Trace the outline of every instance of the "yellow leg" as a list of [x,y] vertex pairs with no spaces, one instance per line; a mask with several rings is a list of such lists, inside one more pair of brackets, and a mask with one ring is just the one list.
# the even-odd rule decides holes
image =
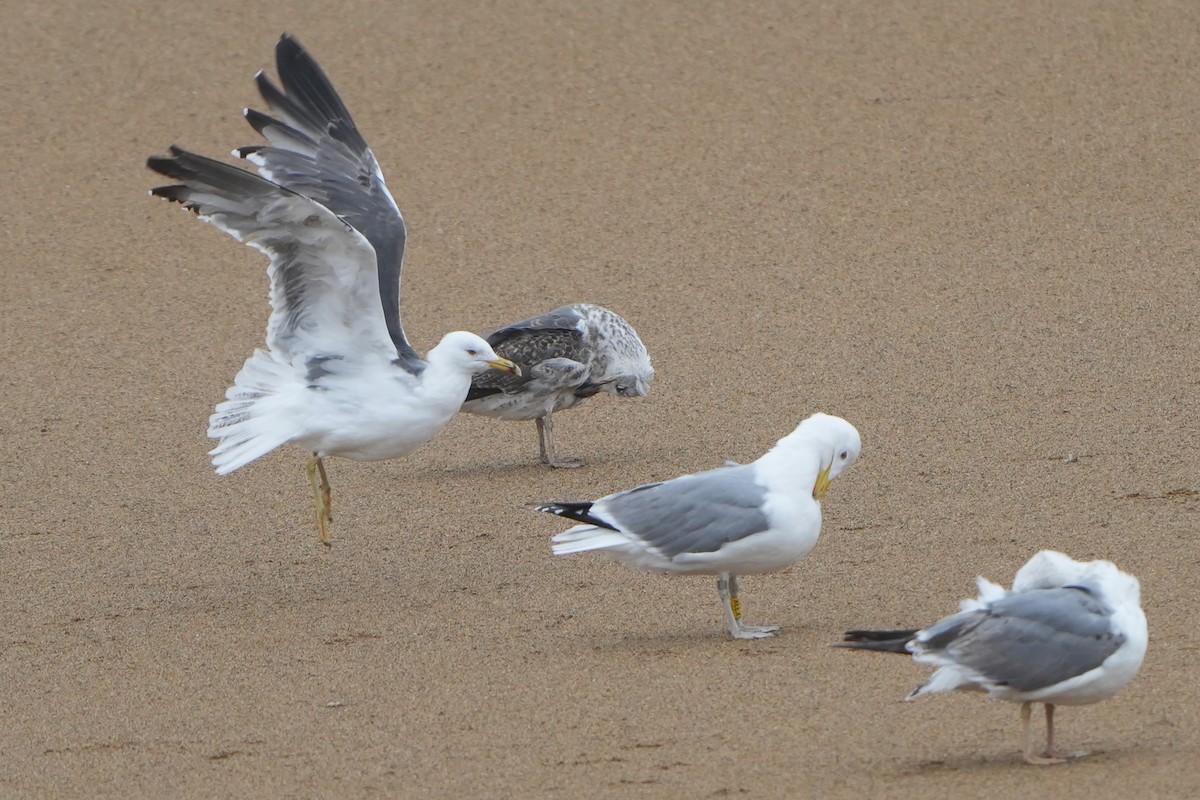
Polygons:
[[314,502],[318,527],[322,545],[331,546],[329,531],[329,524],[332,518],[330,511],[331,490],[321,458],[317,453],[313,453],[307,464],[306,471],[313,490]]

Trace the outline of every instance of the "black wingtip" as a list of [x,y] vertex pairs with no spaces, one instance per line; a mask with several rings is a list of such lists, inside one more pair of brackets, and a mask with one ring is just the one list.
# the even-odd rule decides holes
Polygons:
[[898,639],[909,640],[918,633],[918,629],[898,629],[894,630],[851,630],[843,633],[843,642],[888,641]]
[[[177,159],[183,151],[174,144],[168,148],[169,155],[165,156],[161,155],[156,155],[148,157],[146,163],[147,168],[159,174],[169,177],[176,178],[178,169]],[[152,190],[153,193],[158,190]]]
[[843,641],[832,645],[838,648],[857,649],[908,655],[907,645],[919,631],[906,629],[881,631],[865,630],[856,630],[846,631],[843,635]]

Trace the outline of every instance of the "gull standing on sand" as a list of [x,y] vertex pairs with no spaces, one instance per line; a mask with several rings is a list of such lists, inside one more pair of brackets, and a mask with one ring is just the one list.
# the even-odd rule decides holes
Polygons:
[[733,465],[634,488],[591,502],[557,502],[538,505],[536,509],[585,523],[552,537],[554,555],[600,550],[639,569],[677,574],[715,574],[730,634],[739,639],[769,637],[778,626],[750,626],[743,623],[736,576],[777,571],[795,563],[810,552],[818,540],[822,519],[820,502],[833,480],[856,462],[862,448],[859,432],[844,419],[820,413],[809,417],[753,464]]
[[[979,599],[961,601],[960,612],[921,630],[849,631],[839,646],[912,655],[916,662],[939,667],[930,679],[907,696],[910,700],[927,694],[959,690],[982,691],[992,697],[1021,703],[1024,759],[1031,764],[1055,764],[1083,754],[1067,754],[1054,749],[1054,706],[1088,704],[1109,698],[1131,681],[1141,667],[1148,645],[1147,621],[1140,605],[1140,582],[1108,561],[1078,562],[1057,551],[1040,551],[1017,572],[1010,592],[979,576]],[[1031,708],[1036,702],[1044,703],[1047,732],[1046,750],[1036,755],[1030,731]]]
[[518,364],[522,375],[477,374],[461,410],[465,412],[508,420],[536,420],[541,461],[552,467],[580,467],[579,460],[557,455],[552,424],[554,412],[576,407],[601,391],[624,397],[644,397],[655,375],[646,349],[633,327],[613,311],[593,304],[573,304],[499,329],[485,337],[498,354]]
[[399,314],[399,286],[406,234],[403,218],[386,187],[377,162],[321,68],[294,39],[283,35],[275,51],[283,93],[260,72],[257,86],[277,117],[247,109],[246,118],[271,144],[237,151],[257,166],[262,177],[172,146],[170,157],[150,157],[149,168],[180,183],[153,189],[151,194],[180,203],[204,221],[269,256],[271,314],[266,331],[266,348],[251,355],[210,419],[208,436],[220,441],[210,454],[219,475],[228,474],[290,441],[312,452],[307,466],[322,543],[330,544],[331,492],[323,461],[329,455],[367,461],[395,458],[414,451],[441,431],[459,410],[473,375],[491,368],[516,373],[516,365],[498,356],[483,338],[466,331],[448,333],[422,360],[405,337]]

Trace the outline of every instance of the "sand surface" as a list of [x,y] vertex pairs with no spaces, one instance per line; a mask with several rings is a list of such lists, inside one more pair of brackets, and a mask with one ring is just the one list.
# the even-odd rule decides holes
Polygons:
[[[0,280],[3,413],[0,417],[0,797],[411,797],[415,798],[1184,797],[1200,781],[1198,380],[1197,369],[1200,8],[1190,3],[694,3],[410,2],[142,4],[10,2],[0,32]],[[206,417],[265,328],[265,259],[145,193],[156,181],[143,160],[174,142],[217,156],[258,139],[239,117],[281,31],[296,33],[332,75],[377,155],[411,229],[402,308],[412,341],[423,351],[449,328],[484,330],[574,300],[606,304],[633,321],[653,354],[659,379],[644,402],[603,397],[557,420],[560,449],[590,462],[575,472],[537,467],[534,425],[462,417],[418,455],[385,464],[330,463],[337,511],[332,551],[318,546],[300,450],[288,448],[223,479],[207,463]],[[968,695],[900,702],[926,671],[902,659],[830,649],[845,627],[922,624],[954,609],[979,573],[1006,582],[1031,553],[1050,546],[1080,558],[1108,558],[1141,578],[1152,643],[1141,676],[1113,701],[1061,713],[1059,740],[1094,755],[1059,768],[1021,764],[1017,707]],[[758,455],[815,409],[846,416],[862,430],[866,455],[826,496],[823,540],[804,562],[743,584],[748,620],[786,626],[774,640],[737,643],[726,638],[712,580],[639,574],[599,557],[551,559],[547,539],[563,525],[522,506],[531,500],[578,499]]]

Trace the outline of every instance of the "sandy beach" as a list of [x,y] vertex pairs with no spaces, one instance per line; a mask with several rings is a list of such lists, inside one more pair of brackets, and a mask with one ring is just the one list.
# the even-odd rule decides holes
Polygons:
[[[1200,779],[1200,634],[1200,446],[1198,418],[1200,7],[1182,3],[757,2],[277,2],[253,12],[245,4],[17,3],[0,31],[0,237],[2,366],[0,545],[0,796],[7,798],[494,798],[1187,797]],[[431,445],[402,461],[329,463],[337,506],[331,550],[319,546],[301,449],[288,446],[224,478],[208,464],[207,416],[265,331],[266,259],[154,197],[145,159],[175,143],[218,158],[259,139],[240,117],[282,31],[303,41],[332,77],[379,160],[410,230],[401,308],[410,339],[424,352],[448,329],[484,331],[571,302],[603,303],[633,322],[653,357],[658,379],[643,401],[602,396],[555,419],[560,450],[588,462],[578,471],[540,467],[534,425],[460,416]],[[1140,676],[1110,702],[1060,710],[1058,740],[1092,755],[1055,768],[1022,763],[1018,706],[967,694],[902,701],[929,673],[909,660],[831,648],[845,628],[921,626],[955,610],[979,574],[1003,583],[1042,548],[1114,562],[1139,578],[1152,641]],[[598,556],[551,558],[548,541],[564,524],[526,503],[583,499],[760,455],[815,410],[844,416],[861,430],[865,455],[825,496],[823,537],[810,556],[787,570],[742,581],[747,618],[785,626],[773,640],[730,640],[711,578],[642,574]]]

